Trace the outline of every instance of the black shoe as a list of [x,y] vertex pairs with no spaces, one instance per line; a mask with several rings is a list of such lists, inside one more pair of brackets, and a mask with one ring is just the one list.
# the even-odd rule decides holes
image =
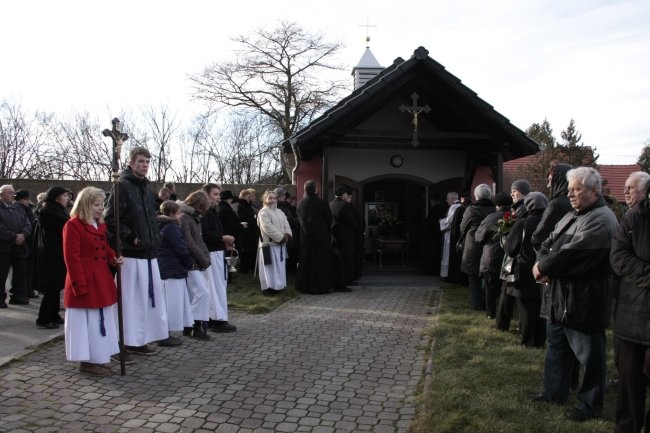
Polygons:
[[557,401],[547,397],[544,393],[531,393],[529,394],[528,395],[528,399],[534,402],[543,402],[558,405],[563,405],[563,402]]
[[[126,365],[130,365],[135,363],[135,361],[134,357],[130,354],[125,352],[124,355],[124,364]],[[120,363],[120,354],[118,353],[111,356],[111,360],[115,362]]]
[[263,297],[264,296],[274,296],[276,292],[275,291],[275,290],[268,288],[269,289],[262,290]]
[[8,307],[7,303],[3,300],[4,301],[0,301],[0,308],[8,308]]
[[155,349],[146,344],[142,346],[126,346],[125,344],[124,348],[127,353],[148,356],[153,355],[157,352],[156,351]]
[[226,333],[235,332],[237,331],[237,328],[233,325],[230,324],[226,321],[213,321],[213,323],[211,329],[214,332]]
[[193,329],[192,337],[196,339],[207,341],[211,339],[211,337],[203,330],[201,326],[195,326]]
[[183,343],[182,342],[181,340],[172,336],[169,336],[168,338],[161,340],[158,341],[158,346],[165,347],[172,347],[179,346]]
[[39,294],[33,291],[28,294],[28,298],[34,299],[38,299],[39,298]]
[[59,327],[59,325],[53,322],[47,323],[46,324],[40,323],[37,320],[36,325],[36,327],[40,329],[58,329]]
[[576,422],[584,422],[593,419],[598,418],[598,416],[592,415],[587,414],[574,407],[565,411],[565,417],[570,420]]
[[54,320],[54,324],[55,323],[59,325],[64,325],[65,321],[60,315],[56,317],[58,318]]
[[183,332],[183,336],[191,336],[193,328],[191,327],[184,327]]
[[353,291],[354,290],[349,287],[344,287],[340,288],[337,288],[333,291],[340,292],[348,293]]
[[9,300],[9,304],[18,305],[29,305],[29,299],[27,298],[17,298],[12,296]]

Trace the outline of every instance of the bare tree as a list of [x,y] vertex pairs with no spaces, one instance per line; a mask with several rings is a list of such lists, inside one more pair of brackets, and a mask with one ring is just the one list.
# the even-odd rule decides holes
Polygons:
[[234,39],[241,48],[235,51],[235,60],[214,64],[206,68],[202,73],[189,77],[194,86],[196,98],[212,103],[251,110],[267,117],[282,139],[286,139],[307,123],[318,113],[333,105],[339,93],[346,86],[340,81],[323,79],[325,72],[343,69],[330,61],[341,47],[341,43],[324,41],[324,35],[308,33],[295,23],[282,22],[273,30],[257,29],[249,36],[240,36]]
[[18,103],[3,100],[0,104],[0,178],[47,178],[47,171],[43,170],[41,151],[44,145],[44,129],[42,125],[49,123],[52,119],[52,115],[39,112],[29,115],[23,111],[22,106]]
[[162,181],[166,180],[167,173],[172,167],[171,155],[173,151],[173,142],[176,132],[180,126],[176,119],[176,114],[171,114],[168,106],[160,106],[159,108],[149,107],[143,114],[145,125],[148,130],[148,137],[150,137],[150,144],[148,147],[153,157],[153,169],[150,173],[150,179],[158,181]]

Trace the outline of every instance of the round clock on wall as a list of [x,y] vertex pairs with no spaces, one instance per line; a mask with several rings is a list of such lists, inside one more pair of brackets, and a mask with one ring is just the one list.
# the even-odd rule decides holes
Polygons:
[[390,159],[390,164],[394,167],[401,167],[403,164],[403,160],[402,156],[398,155],[392,155]]

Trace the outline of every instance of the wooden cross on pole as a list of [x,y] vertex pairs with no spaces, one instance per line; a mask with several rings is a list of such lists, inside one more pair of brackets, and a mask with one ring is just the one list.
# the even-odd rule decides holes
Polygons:
[[428,105],[420,106],[416,105],[419,98],[418,94],[414,92],[411,96],[413,102],[412,106],[407,106],[403,103],[399,108],[401,112],[407,112],[413,114],[413,118],[412,122],[413,126],[413,138],[411,144],[415,147],[417,147],[419,143],[417,136],[418,122],[418,116],[421,112],[428,113],[432,108]]
[[[105,129],[101,133],[106,137],[111,137],[113,146],[112,169],[113,182],[114,186],[111,200],[114,200],[114,206],[115,234],[116,242],[115,249],[116,257],[121,257],[120,236],[119,229],[120,225],[119,218],[119,197],[118,195],[119,189],[117,185],[120,174],[119,171],[121,148],[124,142],[129,138],[128,134],[122,132],[122,125],[118,118],[112,119],[112,130]],[[120,349],[120,367],[121,375],[125,376],[125,358],[124,339],[121,278],[121,268],[118,266],[116,279],[117,293],[119,349]]]

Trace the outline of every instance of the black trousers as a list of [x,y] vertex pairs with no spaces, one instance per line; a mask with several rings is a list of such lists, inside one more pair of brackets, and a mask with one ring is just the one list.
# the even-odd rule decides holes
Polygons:
[[43,293],[43,297],[41,303],[37,320],[37,323],[44,325],[50,323],[55,322],[59,319],[60,301],[60,291],[56,290],[48,290]]
[[521,336],[521,344],[527,347],[543,348],[546,340],[546,321],[540,317],[541,299],[516,298],[517,302],[519,321],[519,325]]
[[645,409],[647,378],[643,372],[646,359],[646,352],[650,347],[619,339],[618,358],[619,362],[618,369],[619,377],[616,410],[616,433],[639,433],[644,427],[646,432],[650,433],[650,408]]
[[4,300],[6,296],[5,290],[5,286],[10,268],[12,268],[12,286],[10,291],[11,297],[19,299],[28,299],[27,284],[25,278],[27,270],[27,258],[17,258],[10,252],[5,253],[0,253],[0,280],[1,284],[0,291],[0,297]]
[[506,291],[507,286],[505,281],[499,280],[501,283],[501,291],[499,301],[497,307],[496,315],[495,319],[497,328],[503,331],[509,331],[514,309],[515,302],[515,298],[507,294]]
[[499,297],[502,282],[499,277],[499,273],[486,273],[482,275],[483,279],[483,283],[485,294],[485,299],[487,315],[492,318],[496,317],[497,306],[497,302]]

